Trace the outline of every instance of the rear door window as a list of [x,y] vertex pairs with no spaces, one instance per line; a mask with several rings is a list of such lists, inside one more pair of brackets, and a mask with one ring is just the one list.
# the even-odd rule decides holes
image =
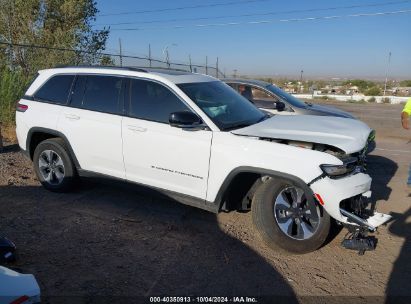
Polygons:
[[120,96],[123,80],[121,77],[111,76],[105,76],[89,75],[87,76],[78,76],[72,98],[71,103],[72,106],[100,112],[115,114],[119,114],[120,112],[121,94]]
[[132,117],[169,124],[169,117],[171,113],[182,111],[191,111],[174,93],[164,86],[155,82],[136,79],[132,79],[131,82],[130,94],[129,115]]
[[58,104],[66,104],[68,99],[69,93],[74,79],[74,75],[56,75],[50,79],[34,94],[34,98],[38,100]]

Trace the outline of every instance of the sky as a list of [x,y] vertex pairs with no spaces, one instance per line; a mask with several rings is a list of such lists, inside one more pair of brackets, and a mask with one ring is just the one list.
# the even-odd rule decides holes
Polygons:
[[[153,57],[164,59],[167,47],[171,61],[187,62],[190,54],[194,63],[204,64],[207,56],[209,64],[214,64],[218,56],[220,69],[230,75],[235,69],[239,75],[274,76],[300,77],[301,69],[305,78],[314,78],[319,77],[384,79],[386,74],[392,79],[411,79],[411,0],[311,0],[190,0],[96,0],[99,12],[93,25],[95,29],[111,26],[106,52],[119,53],[119,38],[121,41],[123,54],[147,56],[150,43]],[[384,14],[400,11],[405,13]]]

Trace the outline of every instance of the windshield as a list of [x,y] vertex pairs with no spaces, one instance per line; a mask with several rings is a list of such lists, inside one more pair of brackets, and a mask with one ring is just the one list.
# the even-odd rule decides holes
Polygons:
[[214,81],[212,82],[206,82],[179,84],[178,87],[197,104],[216,125],[222,130],[230,130],[245,127],[261,121],[265,119],[266,115],[247,100],[223,82],[219,81]]
[[270,85],[266,87],[266,88],[280,98],[284,100],[293,106],[297,107],[302,108],[306,107],[306,104],[302,101],[298,99],[290,94],[287,93],[276,86],[272,85]]

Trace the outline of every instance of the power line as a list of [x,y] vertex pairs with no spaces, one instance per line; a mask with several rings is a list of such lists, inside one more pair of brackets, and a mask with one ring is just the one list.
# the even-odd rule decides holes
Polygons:
[[109,16],[127,15],[136,14],[152,13],[156,12],[175,11],[189,9],[193,9],[211,7],[226,6],[244,4],[249,3],[262,2],[271,1],[269,0],[244,0],[242,1],[235,1],[223,3],[208,4],[204,4],[189,6],[170,8],[157,9],[127,12],[112,13],[104,14],[98,14],[96,15],[102,17]]
[[[12,47],[16,47],[33,48],[50,50],[63,51],[74,52],[78,53],[91,54],[96,54],[96,52],[80,50],[72,49],[68,48],[54,47],[40,45],[26,44],[11,43],[0,41],[0,45],[10,46]],[[121,56],[117,53],[118,54],[111,53],[99,52],[97,53],[101,55],[112,56],[117,56],[115,57]],[[134,58],[139,59],[147,59],[146,57],[130,56],[122,55],[122,57]]]
[[208,20],[217,19],[221,19],[232,18],[247,17],[264,16],[286,14],[325,11],[343,9],[363,8],[368,7],[375,7],[393,5],[406,3],[410,3],[411,0],[404,0],[400,1],[396,1],[380,3],[376,3],[361,5],[342,6],[312,9],[282,11],[280,11],[261,13],[246,14],[236,15],[230,15],[210,17],[204,17],[182,18],[156,20],[133,22],[106,23],[98,23],[94,25],[107,26],[121,25],[142,24],[165,23],[173,22],[186,21]]
[[245,25],[266,24],[274,23],[279,22],[294,22],[309,21],[326,20],[348,18],[379,16],[400,14],[411,13],[411,9],[405,9],[407,10],[392,11],[388,12],[366,13],[343,15],[325,16],[315,17],[297,18],[287,19],[265,20],[242,22],[213,23],[205,24],[183,25],[156,27],[127,28],[119,29],[109,29],[112,31],[135,31],[148,30],[171,29],[196,28],[216,27],[223,26]]

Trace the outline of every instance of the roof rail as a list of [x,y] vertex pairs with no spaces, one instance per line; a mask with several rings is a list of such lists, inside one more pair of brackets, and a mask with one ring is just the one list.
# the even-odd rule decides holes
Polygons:
[[172,68],[164,67],[146,67],[148,68],[144,68],[142,69],[146,69],[148,73],[150,70],[155,71],[157,70],[162,71],[160,70],[169,71],[173,71],[186,72],[190,72],[189,70],[185,69]]
[[130,71],[143,72],[147,73],[148,71],[142,68],[132,67],[128,67],[110,66],[92,65],[57,65],[53,68],[88,68],[107,69],[113,69],[126,70]]

